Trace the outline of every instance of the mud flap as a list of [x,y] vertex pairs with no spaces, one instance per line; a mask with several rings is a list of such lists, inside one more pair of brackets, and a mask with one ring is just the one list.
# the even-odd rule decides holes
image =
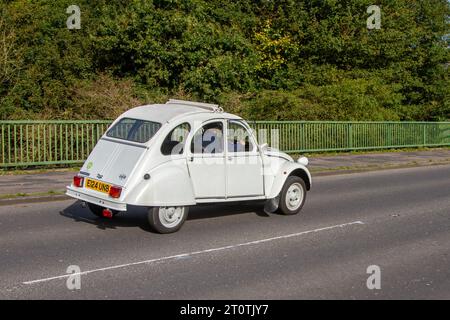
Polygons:
[[277,197],[270,199],[266,200],[264,208],[264,211],[267,213],[274,213],[278,208],[279,207],[280,195],[277,196]]

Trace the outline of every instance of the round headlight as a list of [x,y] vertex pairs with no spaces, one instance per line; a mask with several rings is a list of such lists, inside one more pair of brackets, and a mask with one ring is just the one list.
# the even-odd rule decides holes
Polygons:
[[307,157],[300,157],[297,161],[298,163],[303,165],[306,166],[309,164],[309,161]]

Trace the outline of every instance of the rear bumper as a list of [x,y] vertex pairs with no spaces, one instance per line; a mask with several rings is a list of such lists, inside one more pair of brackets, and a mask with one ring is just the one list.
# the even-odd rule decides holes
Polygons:
[[127,207],[126,203],[121,202],[112,200],[109,200],[94,196],[85,192],[85,190],[71,187],[72,186],[66,186],[66,195],[71,197],[77,199],[98,205],[107,208],[119,211],[126,211]]

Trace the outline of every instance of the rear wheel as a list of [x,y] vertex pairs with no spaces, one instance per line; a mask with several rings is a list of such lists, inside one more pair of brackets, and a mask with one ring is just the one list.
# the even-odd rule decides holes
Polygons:
[[178,231],[182,226],[187,218],[188,212],[189,207],[153,207],[149,208],[148,215],[148,220],[150,225],[156,232],[164,234],[171,233]]
[[282,189],[280,196],[279,210],[282,214],[287,215],[293,215],[298,213],[302,208],[305,202],[306,198],[306,185],[303,179],[299,177],[295,176],[291,176],[287,178],[287,179]]
[[[88,207],[93,214],[99,217],[102,217],[103,219],[103,209],[105,208],[98,205],[90,203],[87,203]],[[115,210],[111,210],[112,212],[113,217],[119,212]]]

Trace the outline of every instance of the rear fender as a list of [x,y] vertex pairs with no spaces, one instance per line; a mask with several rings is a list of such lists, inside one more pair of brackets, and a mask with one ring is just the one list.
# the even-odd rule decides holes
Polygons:
[[191,179],[188,172],[185,158],[180,160],[166,162],[156,167],[149,172],[150,178],[146,180],[142,177],[127,195],[124,201],[128,204],[140,206],[186,206],[196,204]]

